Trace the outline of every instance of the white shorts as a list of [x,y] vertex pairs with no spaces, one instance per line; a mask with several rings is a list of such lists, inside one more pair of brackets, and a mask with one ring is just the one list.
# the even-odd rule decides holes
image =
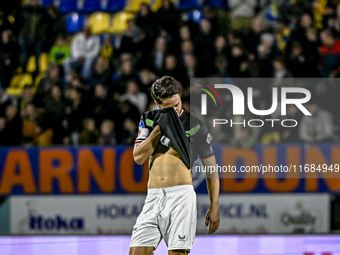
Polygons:
[[191,250],[195,236],[196,231],[197,215],[196,194],[192,185],[181,185],[172,187],[152,189],[148,189],[146,200],[141,213],[138,217],[132,233],[130,247],[153,247],[157,248],[162,238],[164,239],[169,251],[170,250]]

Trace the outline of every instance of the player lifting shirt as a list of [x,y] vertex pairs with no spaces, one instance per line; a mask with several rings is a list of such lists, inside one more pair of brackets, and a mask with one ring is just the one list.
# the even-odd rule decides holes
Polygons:
[[[133,154],[135,162],[140,165],[149,159],[149,176],[147,197],[141,213],[138,217],[132,233],[129,255],[152,255],[163,237],[168,248],[169,255],[188,254],[192,247],[195,236],[197,217],[196,195],[192,183],[190,160],[192,162],[199,156],[205,166],[211,166],[216,167],[216,162],[213,150],[210,145],[211,137],[206,126],[198,119],[182,108],[182,103],[180,95],[180,85],[173,77],[165,76],[154,82],[151,88],[151,94],[156,104],[161,110],[144,112],[141,117],[138,136],[135,143]],[[209,234],[213,233],[218,229],[220,220],[218,208],[219,182],[219,178],[207,178],[207,184],[210,200],[210,208],[206,215],[206,226],[209,226]]]

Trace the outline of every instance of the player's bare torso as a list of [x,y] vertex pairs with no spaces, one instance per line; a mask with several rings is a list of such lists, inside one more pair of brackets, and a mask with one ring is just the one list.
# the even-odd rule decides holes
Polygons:
[[180,158],[179,153],[175,150],[171,148],[163,146],[160,144],[158,144],[153,154],[150,158],[149,168],[150,166],[149,177],[148,188],[162,188],[175,186],[180,185],[192,184],[191,171],[187,169],[187,168]]

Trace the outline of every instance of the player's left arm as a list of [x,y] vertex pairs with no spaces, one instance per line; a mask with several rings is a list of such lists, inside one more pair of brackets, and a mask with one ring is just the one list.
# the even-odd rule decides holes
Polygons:
[[[207,187],[209,194],[210,203],[210,207],[206,214],[205,219],[205,224],[206,228],[209,224],[209,234],[211,234],[215,232],[219,227],[220,223],[219,206],[219,196],[220,186],[219,177],[217,171],[215,171],[209,174],[207,170],[206,179],[207,183]],[[209,166],[214,168],[212,169],[217,169],[216,166],[216,161],[215,156],[211,156],[211,157],[203,159],[202,160],[203,165],[206,166],[206,169],[210,169]]]

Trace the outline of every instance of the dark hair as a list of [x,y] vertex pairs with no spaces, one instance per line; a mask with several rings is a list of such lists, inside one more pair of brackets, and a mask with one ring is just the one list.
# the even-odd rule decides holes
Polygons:
[[181,90],[179,82],[177,80],[170,76],[165,76],[163,77],[158,79],[152,84],[151,89],[151,95],[152,97],[157,103],[162,104],[162,99],[172,98],[171,97],[177,94],[180,94]]

